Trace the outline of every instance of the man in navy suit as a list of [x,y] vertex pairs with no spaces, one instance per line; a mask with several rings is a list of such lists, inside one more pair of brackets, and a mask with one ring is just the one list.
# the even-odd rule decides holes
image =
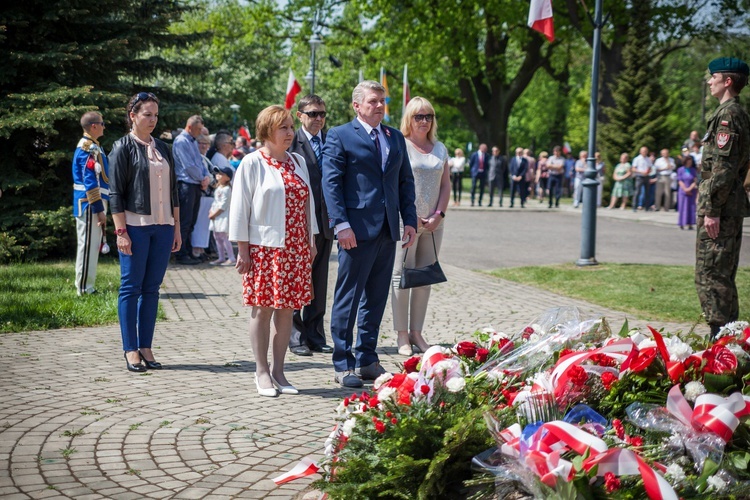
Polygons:
[[294,310],[292,332],[289,345],[291,353],[302,356],[311,356],[312,352],[333,353],[333,348],[326,344],[326,337],[324,327],[328,279],[328,270],[333,238],[333,229],[329,227],[327,213],[322,192],[322,153],[326,135],[323,130],[326,118],[326,104],[318,95],[306,95],[299,101],[296,114],[302,125],[296,132],[289,151],[300,154],[305,160],[308,172],[316,210],[315,214],[320,231],[315,237],[316,254],[312,266],[312,276],[313,298],[310,304],[299,310]]
[[485,187],[485,183],[489,167],[486,144],[480,144],[478,151],[472,154],[469,161],[471,180],[472,178],[471,189],[471,206],[474,206],[475,200],[475,192],[478,183],[479,185],[479,199],[478,197],[479,206],[481,206]]
[[519,147],[515,151],[515,155],[511,160],[509,166],[509,171],[511,179],[511,202],[510,207],[513,208],[516,191],[518,191],[520,199],[521,207],[525,209],[525,205],[527,190],[525,177],[528,169],[528,161],[523,155],[523,149]]
[[[376,81],[362,81],[353,90],[352,101],[357,116],[352,122],[330,129],[323,150],[323,191],[329,214],[329,225],[335,229],[338,241],[338,273],[331,316],[331,334],[334,345],[333,360],[336,382],[345,387],[362,387],[362,379],[373,380],[386,371],[380,366],[376,349],[380,325],[389,293],[397,240],[402,240],[405,248],[413,245],[417,226],[414,181],[403,135],[398,130],[381,124],[385,109],[385,88]],[[399,228],[399,214],[403,220],[404,232],[401,239]],[[358,332],[357,341],[353,346],[353,331],[356,324]],[[351,351],[354,346],[357,357]]]

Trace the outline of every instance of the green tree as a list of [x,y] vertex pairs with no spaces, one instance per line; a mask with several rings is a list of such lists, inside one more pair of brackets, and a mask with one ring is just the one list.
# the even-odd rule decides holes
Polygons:
[[[29,244],[20,233],[14,244],[11,238],[16,230],[27,223],[33,210],[53,210],[70,203],[72,186],[70,160],[81,132],[78,120],[83,112],[97,109],[103,112],[108,127],[105,142],[110,142],[124,133],[124,103],[135,90],[156,90],[147,85],[151,76],[158,73],[194,73],[197,67],[189,65],[176,66],[158,55],[158,49],[188,42],[197,36],[170,35],[166,28],[188,8],[181,0],[102,0],[95,2],[79,0],[30,0],[6,5],[0,14],[0,152],[3,158],[0,185],[4,193],[0,201],[0,231],[7,232],[1,240],[13,243],[13,256],[18,257]],[[197,99],[162,87],[159,92],[167,112],[170,104]],[[71,255],[73,248],[48,248],[48,254],[60,251]],[[42,256],[43,252],[24,257]]]
[[608,119],[600,131],[601,145],[600,149],[604,151],[610,165],[617,163],[620,153],[627,152],[633,157],[641,146],[646,146],[651,150],[665,147],[669,148],[675,139],[675,134],[665,118],[668,113],[667,97],[660,84],[659,79],[660,66],[651,61],[644,60],[643,55],[651,51],[652,42],[651,37],[639,28],[651,18],[652,0],[633,0],[630,15],[633,20],[623,51],[623,68],[612,88],[614,106],[607,107],[604,111]]

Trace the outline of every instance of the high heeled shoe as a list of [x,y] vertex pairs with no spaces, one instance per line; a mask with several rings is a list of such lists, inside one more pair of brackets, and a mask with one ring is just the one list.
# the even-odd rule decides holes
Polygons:
[[154,361],[156,360],[152,361],[147,360],[139,350],[138,352],[141,360],[144,365],[149,369],[153,369],[158,370],[162,369],[163,367],[161,363]]
[[[261,388],[259,385],[257,374],[254,374],[254,378],[257,391],[259,395],[269,397],[274,397],[279,396],[275,387],[269,388]],[[273,377],[272,380],[273,382]]]
[[128,371],[135,372],[146,372],[147,370],[146,366],[145,366],[141,363],[131,364],[128,359],[127,356],[127,352],[125,352],[124,357],[126,361],[126,366]]
[[300,393],[294,386],[290,385],[280,385],[271,374],[271,380],[273,384],[280,394],[285,394],[296,395]]

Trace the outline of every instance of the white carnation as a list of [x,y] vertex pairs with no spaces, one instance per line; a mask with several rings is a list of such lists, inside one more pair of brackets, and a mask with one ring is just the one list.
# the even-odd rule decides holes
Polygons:
[[356,419],[354,418],[348,418],[344,423],[342,427],[342,434],[347,437],[350,437],[353,430],[356,424]]
[[390,399],[392,399],[393,395],[398,391],[395,388],[386,386],[381,388],[381,389],[378,393],[378,398],[380,401],[384,401]]
[[670,356],[670,361],[675,362],[683,362],[693,353],[693,349],[686,343],[677,337],[669,337],[664,339],[668,351]]
[[536,333],[534,333],[530,335],[528,341],[530,343],[535,343],[539,341],[540,340],[540,336]]
[[681,482],[685,480],[686,476],[683,469],[677,463],[671,463],[667,468],[666,472],[666,476],[670,478],[673,485]]
[[498,370],[491,370],[487,372],[485,372],[488,380],[498,384],[504,381],[506,377],[504,373],[502,371]]
[[706,481],[708,485],[707,491],[713,491],[720,492],[726,488],[727,484],[724,480],[716,475],[708,477]]
[[739,336],[743,331],[749,324],[744,321],[734,321],[736,322],[731,322],[722,327],[721,328],[717,335],[716,339],[726,336]]
[[697,398],[699,396],[706,393],[706,389],[703,384],[697,381],[692,381],[686,384],[684,394],[685,398],[689,401],[695,401]]
[[445,385],[447,389],[451,392],[456,393],[464,389],[466,382],[463,377],[453,377],[447,381]]

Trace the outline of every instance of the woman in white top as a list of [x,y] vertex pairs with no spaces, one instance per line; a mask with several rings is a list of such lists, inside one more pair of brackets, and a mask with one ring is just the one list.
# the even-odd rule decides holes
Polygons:
[[[256,121],[256,135],[264,142],[264,146],[244,157],[235,175],[229,215],[229,239],[238,243],[237,271],[243,275],[244,304],[252,307],[250,319],[250,339],[256,363],[255,382],[259,395],[273,397],[279,394],[298,394],[297,390],[287,380],[284,373],[284,359],[291,335],[293,311],[310,303],[312,297],[311,276],[312,260],[315,254],[314,235],[318,232],[313,198],[306,164],[301,156],[287,151],[294,137],[294,123],[289,111],[280,106],[271,106],[261,111]],[[273,367],[269,366],[268,355],[269,343],[273,354]],[[274,335],[270,336],[272,319],[274,324]]]
[[403,259],[403,249],[398,245],[394,266],[392,289],[392,305],[399,355],[412,355],[412,343],[424,353],[430,345],[424,340],[422,333],[431,286],[427,286],[408,289],[399,289],[402,268],[424,267],[435,262],[443,237],[443,221],[450,197],[451,187],[448,151],[442,142],[437,141],[437,125],[434,109],[430,102],[421,97],[414,97],[407,106],[400,127],[405,138],[415,184],[415,201],[419,226],[415,242],[409,250],[404,264]]
[[451,181],[453,190],[453,205],[458,206],[460,205],[462,190],[462,180],[466,162],[464,152],[461,148],[457,148],[454,152],[455,156],[449,160]]

